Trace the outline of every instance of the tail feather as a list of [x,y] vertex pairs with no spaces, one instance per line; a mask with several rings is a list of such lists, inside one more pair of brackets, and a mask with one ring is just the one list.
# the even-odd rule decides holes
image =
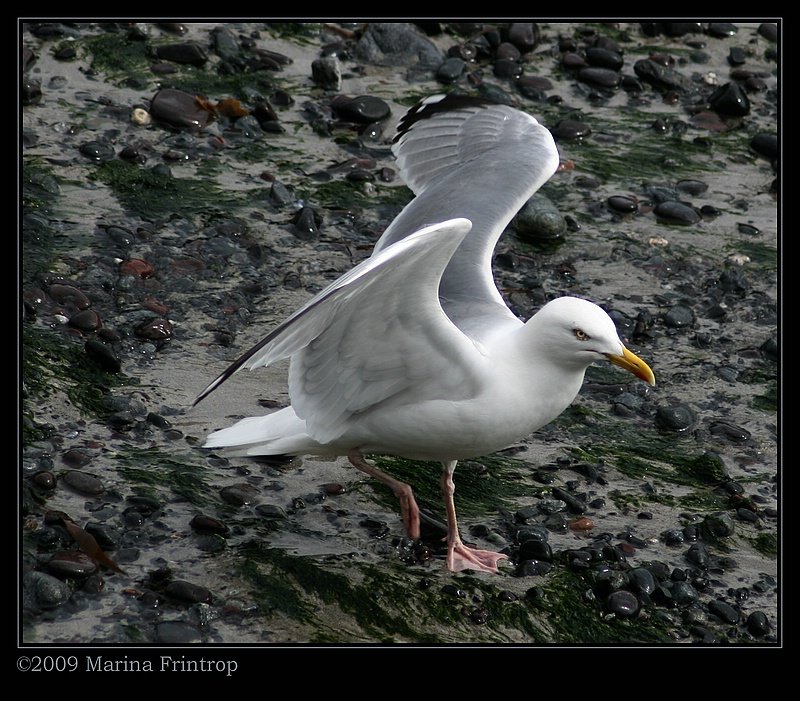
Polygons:
[[228,455],[292,455],[317,452],[323,447],[307,435],[305,421],[295,415],[294,409],[290,406],[268,415],[244,418],[230,427],[213,432],[207,438],[203,448],[225,448]]

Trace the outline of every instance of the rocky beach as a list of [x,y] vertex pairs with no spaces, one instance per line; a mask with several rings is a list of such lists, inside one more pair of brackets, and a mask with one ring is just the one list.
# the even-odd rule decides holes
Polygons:
[[[307,22],[227,21],[174,23],[66,21],[20,23],[20,287],[19,642],[22,646],[142,647],[448,645],[708,647],[729,646],[779,647],[782,641],[779,364],[780,22]],[[553,132],[562,167],[517,215],[495,251],[496,284],[514,312],[525,319],[550,299],[566,294],[592,299],[611,314],[625,343],[654,368],[657,384],[652,388],[609,366],[590,367],[581,395],[557,420],[508,450],[459,464],[454,478],[464,540],[510,555],[499,575],[446,571],[438,465],[371,455],[378,466],[412,485],[426,517],[420,542],[406,539],[394,495],[338,458],[244,459],[201,448],[208,432],[289,404],[285,363],[239,374],[194,408],[191,403],[215,376],[319,290],[368,256],[379,236],[413,195],[399,177],[390,148],[396,122],[420,98],[456,90],[526,110]]]

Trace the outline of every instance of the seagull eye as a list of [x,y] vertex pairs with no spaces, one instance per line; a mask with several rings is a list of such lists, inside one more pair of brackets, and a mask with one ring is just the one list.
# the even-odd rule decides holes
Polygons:
[[585,341],[589,339],[589,335],[587,334],[583,331],[579,329],[575,329],[574,334],[577,339],[581,341]]

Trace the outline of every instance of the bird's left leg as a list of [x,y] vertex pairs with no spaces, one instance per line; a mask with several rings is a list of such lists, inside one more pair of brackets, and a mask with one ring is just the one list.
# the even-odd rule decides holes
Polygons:
[[470,569],[494,573],[498,573],[497,563],[508,556],[500,553],[470,548],[462,543],[458,528],[454,499],[455,486],[453,476],[457,461],[443,462],[443,469],[441,483],[447,514],[448,534],[448,545],[447,564],[449,569],[454,572]]

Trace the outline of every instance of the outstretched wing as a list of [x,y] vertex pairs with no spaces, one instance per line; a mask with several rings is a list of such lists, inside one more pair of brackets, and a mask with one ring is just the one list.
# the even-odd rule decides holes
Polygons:
[[231,365],[196,398],[195,405],[239,369],[260,367],[291,356],[289,386],[291,402],[298,416],[306,421],[308,434],[321,443],[342,435],[351,416],[414,388],[415,397],[424,399],[428,381],[435,379],[439,391],[454,399],[474,391],[483,357],[474,344],[450,322],[441,307],[437,293],[440,278],[452,254],[470,230],[470,222],[460,218],[429,226],[382,250],[333,282]]
[[558,152],[550,132],[529,115],[514,108],[467,96],[451,94],[427,98],[410,110],[400,121],[393,146],[401,176],[416,195],[386,230],[375,247],[375,254],[425,226],[446,219],[462,217],[472,221],[472,229],[453,256],[442,278],[440,291],[447,313],[459,327],[470,333],[464,326],[467,319],[480,319],[484,313],[501,317],[513,316],[504,303],[494,283],[491,266],[493,251],[506,226],[524,204],[556,171],[559,161]]

